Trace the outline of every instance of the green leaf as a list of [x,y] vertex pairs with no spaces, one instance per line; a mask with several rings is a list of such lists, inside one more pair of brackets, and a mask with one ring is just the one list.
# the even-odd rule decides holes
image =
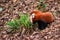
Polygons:
[[46,8],[46,4],[43,4],[43,8]]
[[12,21],[10,21],[6,24],[9,26],[14,26]]

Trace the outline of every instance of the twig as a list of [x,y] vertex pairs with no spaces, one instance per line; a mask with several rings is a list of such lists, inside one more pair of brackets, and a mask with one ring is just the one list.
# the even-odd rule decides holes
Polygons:
[[24,32],[25,34],[25,29],[23,28],[20,38],[21,39],[22,39]]

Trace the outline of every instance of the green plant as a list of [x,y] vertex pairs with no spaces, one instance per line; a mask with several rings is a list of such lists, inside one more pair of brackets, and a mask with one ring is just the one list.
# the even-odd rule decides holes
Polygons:
[[38,6],[37,4],[37,9],[40,10],[41,9],[45,9],[46,7],[46,3],[45,5],[44,0],[40,0]]
[[14,29],[18,29],[20,25],[17,19],[13,19],[13,22],[12,20],[7,23],[7,24],[9,27],[10,28]]
[[21,16],[20,14],[20,19],[13,19],[13,22],[12,20],[7,23],[7,25],[10,27],[8,28],[16,29],[14,30],[18,29],[22,24],[26,29],[28,29],[32,28],[31,21],[30,23],[29,15],[27,14],[22,14]]
[[29,16],[28,14],[23,15],[25,14],[21,15],[20,19],[19,20],[20,24],[24,26],[25,28],[30,29],[32,26],[30,21]]

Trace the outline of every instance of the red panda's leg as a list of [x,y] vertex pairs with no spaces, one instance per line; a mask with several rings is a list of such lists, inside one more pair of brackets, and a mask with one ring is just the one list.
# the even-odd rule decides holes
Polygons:
[[42,30],[46,28],[48,24],[43,21],[39,20],[38,22],[37,20],[38,25],[38,29]]

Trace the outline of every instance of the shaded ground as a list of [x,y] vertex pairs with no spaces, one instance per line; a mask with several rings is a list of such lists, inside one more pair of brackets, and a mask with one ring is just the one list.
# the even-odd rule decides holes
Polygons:
[[55,21],[48,27],[50,28],[47,28],[41,31],[34,31],[31,35],[27,36],[29,35],[24,35],[23,33],[22,37],[20,34],[22,33],[18,32],[11,34],[7,34],[6,26],[6,22],[12,19],[13,17],[14,19],[17,15],[17,19],[19,17],[18,14],[20,12],[25,12],[23,13],[29,12],[34,9],[36,9],[36,4],[38,4],[38,1],[36,0],[18,0],[15,2],[14,3],[15,0],[14,1],[8,0],[0,0],[0,8],[3,8],[3,10],[4,11],[0,12],[0,40],[60,40],[60,19],[59,20],[58,18],[60,18],[60,14],[59,15],[60,11],[60,0],[45,0],[45,1],[47,5],[46,11],[47,10],[48,10],[52,12],[52,13],[56,12],[57,13],[57,20],[56,18]]

